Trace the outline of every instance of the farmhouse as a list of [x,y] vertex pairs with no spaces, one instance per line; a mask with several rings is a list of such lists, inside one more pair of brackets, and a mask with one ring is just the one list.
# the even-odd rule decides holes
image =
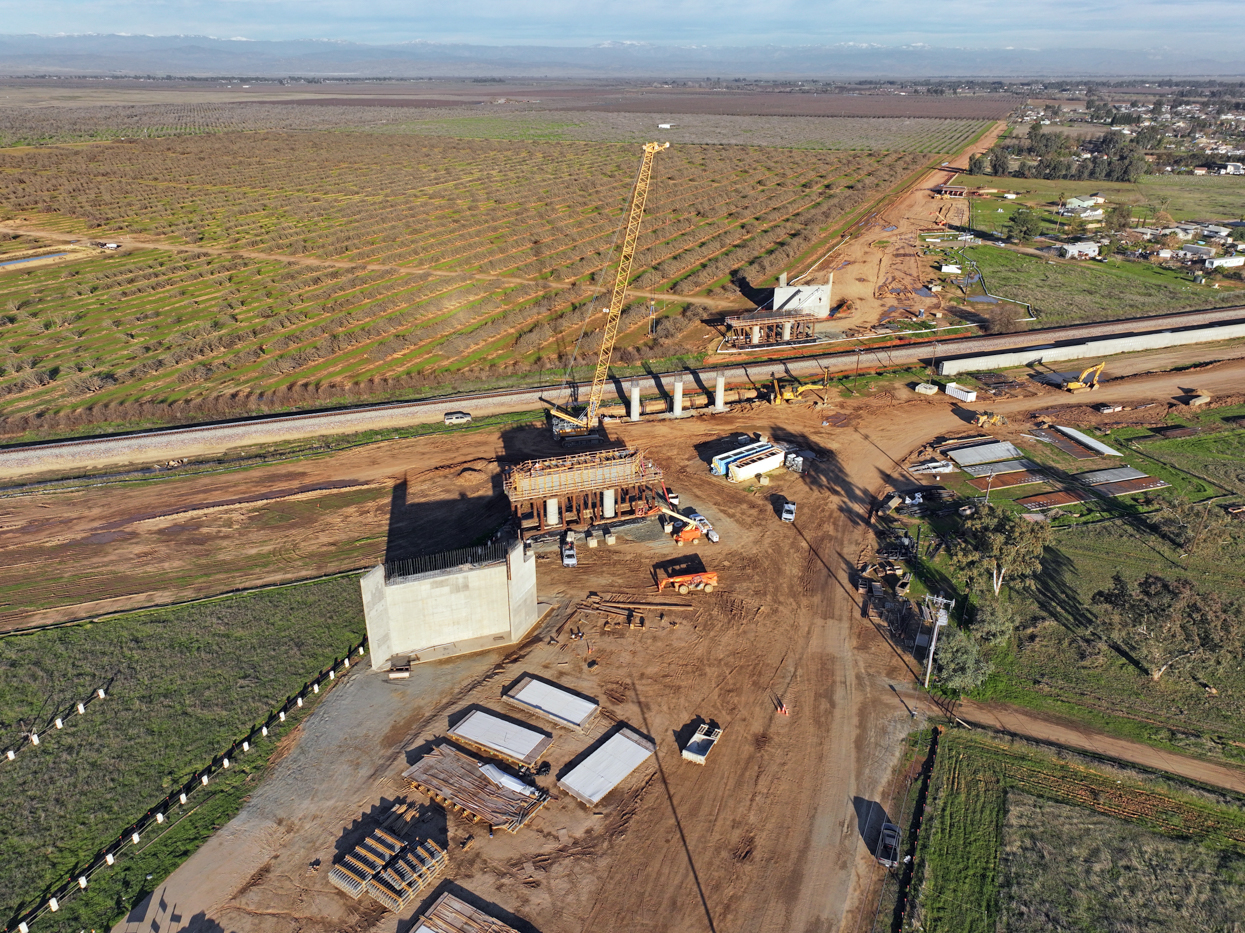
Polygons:
[[1082,242],[1065,244],[1060,248],[1060,253],[1064,258],[1079,259],[1093,258],[1099,256],[1099,245],[1096,243],[1086,241]]

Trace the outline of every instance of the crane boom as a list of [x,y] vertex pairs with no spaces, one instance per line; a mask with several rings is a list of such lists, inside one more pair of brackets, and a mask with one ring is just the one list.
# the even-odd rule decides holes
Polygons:
[[593,429],[602,400],[633,262],[649,185],[653,160],[656,153],[669,147],[669,142],[663,143],[644,143],[644,153],[639,174],[631,198],[627,223],[610,303],[608,307],[606,324],[586,409],[581,415],[576,416],[555,407],[554,415],[587,430]]

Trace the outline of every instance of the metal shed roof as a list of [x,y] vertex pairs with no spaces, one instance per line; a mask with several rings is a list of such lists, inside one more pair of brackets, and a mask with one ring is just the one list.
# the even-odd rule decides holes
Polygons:
[[1103,455],[1112,456],[1123,456],[1123,454],[1111,448],[1105,444],[1071,427],[1057,425],[1056,430],[1071,438],[1080,444]]
[[534,678],[530,675],[524,675],[513,689],[503,695],[505,700],[561,725],[581,729],[595,716],[599,708],[599,703],[545,681]]
[[536,729],[520,725],[484,710],[473,710],[446,734],[452,739],[462,739],[471,744],[496,753],[502,757],[524,765],[534,764],[552,741],[552,737]]
[[1035,469],[1037,464],[1025,459],[1020,459],[984,464],[971,464],[963,467],[964,472],[976,477],[986,476],[992,473],[996,475],[1011,472],[1016,472]]
[[558,781],[558,785],[584,803],[591,806],[603,798],[641,764],[656,752],[652,742],[627,727],[623,727],[602,744],[562,778]]
[[1092,486],[1107,483],[1146,478],[1148,474],[1128,466],[1088,472],[1076,475],[1075,479],[1084,484]]
[[979,446],[948,451],[947,455],[958,464],[962,466],[980,464],[1009,459],[1018,459],[1022,458],[1022,452],[1010,442],[997,442]]

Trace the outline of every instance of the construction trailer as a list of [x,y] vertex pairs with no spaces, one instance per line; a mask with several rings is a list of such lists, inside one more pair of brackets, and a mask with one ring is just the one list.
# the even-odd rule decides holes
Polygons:
[[662,471],[638,450],[619,448],[523,462],[503,467],[503,488],[510,501],[514,516],[522,532],[528,533],[575,526],[584,526],[629,516],[642,517],[657,508],[657,491],[662,485]]
[[719,476],[726,476],[730,463],[743,457],[772,448],[771,444],[764,440],[753,441],[750,440],[745,444],[713,457],[711,461],[711,474]]
[[786,457],[786,451],[773,445],[768,445],[765,449],[734,460],[728,465],[727,480],[734,483],[749,481],[761,475],[780,469],[785,465]]
[[600,707],[597,701],[530,674],[524,674],[513,686],[503,693],[503,700],[527,712],[540,716],[557,725],[583,732],[596,716]]
[[417,919],[411,933],[519,933],[516,929],[472,906],[450,893],[445,893],[438,898],[427,912]]
[[403,777],[411,787],[425,794],[445,807],[474,821],[487,824],[491,830],[503,829],[514,834],[545,805],[549,796],[539,789],[508,774],[495,765],[461,751],[448,743],[441,743],[433,748],[403,773]]
[[722,728],[711,728],[707,722],[699,726],[696,732],[681,751],[681,758],[703,766],[709,753],[722,735]]
[[642,764],[655,754],[655,746],[653,742],[624,724],[601,743],[558,781],[558,786],[587,806],[594,806]]

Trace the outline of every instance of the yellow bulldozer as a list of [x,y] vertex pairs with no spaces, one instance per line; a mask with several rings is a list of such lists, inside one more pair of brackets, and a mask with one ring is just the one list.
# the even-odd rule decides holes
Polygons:
[[1008,424],[1008,419],[1004,415],[990,411],[986,411],[977,415],[973,420],[973,424],[978,427],[984,427]]

